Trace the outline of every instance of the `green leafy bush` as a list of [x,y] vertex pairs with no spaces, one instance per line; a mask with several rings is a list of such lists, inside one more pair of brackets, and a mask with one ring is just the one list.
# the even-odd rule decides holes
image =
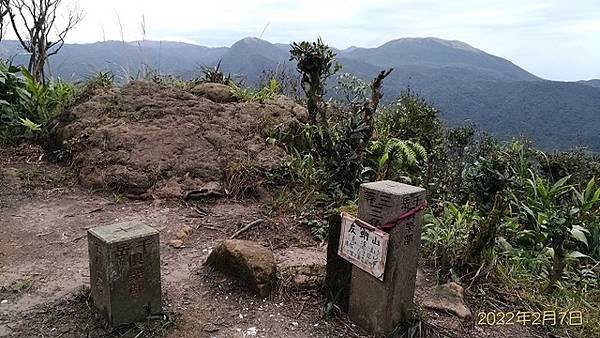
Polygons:
[[395,138],[381,138],[374,140],[369,148],[369,157],[372,162],[371,166],[376,173],[375,180],[382,180],[389,179],[399,181],[407,181],[407,183],[413,183],[411,178],[406,176],[402,176],[402,174],[408,172],[409,169],[415,167],[422,161],[427,160],[427,152],[424,147],[418,143],[411,141],[405,141]]
[[0,142],[17,142],[22,139],[29,138],[40,132],[47,123],[74,102],[76,94],[75,86],[59,80],[52,84],[44,84],[35,82],[31,74],[25,68],[18,68],[0,61]]
[[[382,71],[373,81],[368,92],[365,85],[359,86],[360,82],[356,78],[344,75],[340,77],[336,90],[344,93],[347,101],[343,104],[328,102],[324,99],[327,81],[342,68],[335,60],[335,53],[319,39],[315,42],[292,43],[290,60],[297,60],[297,68],[302,77],[301,86],[305,93],[308,113],[308,123],[304,134],[308,142],[303,143],[310,146],[306,149],[296,149],[301,156],[309,153],[318,165],[332,180],[330,195],[344,194],[350,199],[354,198],[364,173],[368,172],[368,151],[374,132],[374,121],[381,97],[381,88],[383,81],[392,70]],[[388,156],[397,153],[388,150]]]
[[425,213],[422,230],[422,244],[424,249],[434,261],[436,266],[445,271],[450,271],[457,266],[466,251],[468,244],[469,233],[473,228],[478,226],[482,219],[477,209],[468,203],[464,205],[458,205],[448,202],[444,206],[438,216],[431,212]]
[[579,191],[568,183],[570,176],[564,177],[552,184],[537,174],[531,172],[531,178],[527,180],[526,189],[526,198],[519,201],[519,218],[526,224],[526,229],[532,231],[536,236],[535,244],[540,246],[551,254],[553,260],[549,278],[548,290],[553,290],[562,277],[567,259],[591,258],[592,257],[583,253],[588,251],[593,255],[597,254],[597,247],[596,238],[593,238],[592,248],[588,239],[593,232],[596,237],[599,219],[598,210],[600,195],[600,188],[596,188],[595,179],[590,180],[583,191]]

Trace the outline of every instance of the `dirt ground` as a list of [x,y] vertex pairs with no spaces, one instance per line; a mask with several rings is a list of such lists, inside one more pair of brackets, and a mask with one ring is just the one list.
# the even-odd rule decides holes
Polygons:
[[[267,299],[261,299],[228,277],[208,270],[202,266],[211,249],[249,222],[263,217],[267,221],[243,233],[239,238],[257,240],[280,254],[292,249],[309,247],[324,252],[325,248],[313,240],[308,230],[302,227],[290,216],[268,213],[267,208],[253,200],[238,201],[223,199],[188,204],[177,200],[131,200],[110,193],[87,190],[76,184],[76,175],[68,168],[46,162],[41,150],[33,146],[5,147],[0,150],[0,298],[0,337],[148,337],[153,336],[176,337],[361,337],[367,335],[345,318],[326,319],[323,315],[323,307],[318,288],[300,291],[282,285]],[[91,309],[88,290],[81,288],[89,285],[88,253],[85,233],[89,228],[129,220],[140,220],[158,230],[161,238],[161,268],[165,315],[138,326],[110,329]],[[428,336],[469,337],[533,337],[537,335],[520,326],[486,328],[475,326],[473,320],[461,321],[448,314],[429,312]],[[191,226],[194,230],[178,250],[167,244],[183,226]],[[419,272],[418,289],[432,285],[433,278],[425,266]]]

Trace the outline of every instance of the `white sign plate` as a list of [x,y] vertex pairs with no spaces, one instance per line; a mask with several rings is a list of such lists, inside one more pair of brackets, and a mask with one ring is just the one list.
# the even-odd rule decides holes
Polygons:
[[383,281],[386,261],[389,238],[389,234],[363,221],[342,212],[341,217],[342,217],[340,239],[340,245],[338,250],[338,254],[349,262],[380,280]]

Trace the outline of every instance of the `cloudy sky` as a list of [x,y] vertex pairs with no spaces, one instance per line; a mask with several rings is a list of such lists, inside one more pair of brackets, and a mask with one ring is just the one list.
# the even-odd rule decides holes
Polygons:
[[121,30],[126,40],[142,39],[142,24],[145,20],[146,39],[185,41],[210,46],[228,46],[245,36],[259,36],[272,42],[287,42],[305,39],[313,39],[320,35],[328,44],[341,48],[350,46],[375,47],[393,39],[404,37],[435,37],[460,40],[489,53],[506,58],[536,75],[553,80],[572,80],[600,78],[600,0],[455,0],[451,1],[413,0],[310,0],[294,1],[248,0],[189,1],[177,0],[78,0],[77,5],[86,12],[85,19],[69,38],[70,42],[88,42],[106,39],[121,39]]

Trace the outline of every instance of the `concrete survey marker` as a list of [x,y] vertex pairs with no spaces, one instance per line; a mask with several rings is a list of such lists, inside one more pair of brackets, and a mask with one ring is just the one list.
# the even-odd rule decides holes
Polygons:
[[426,193],[425,189],[391,181],[380,181],[360,185],[358,218],[379,229],[384,229],[389,234],[389,238],[385,268],[385,277],[383,281],[353,265],[350,290],[349,309],[349,316],[357,324],[376,336],[388,336],[406,319],[413,304],[418,257],[418,249],[420,245],[420,230],[423,211],[426,205]]
[[91,293],[94,305],[112,326],[116,326],[145,320],[147,316],[162,313],[161,294],[160,267],[159,235],[156,230],[138,221],[132,221],[99,227],[88,230],[88,241]]
[[388,234],[358,219],[347,214],[342,213],[341,218],[342,218],[339,250],[338,254],[350,262],[355,266],[383,281],[387,254],[387,250],[389,238]]

